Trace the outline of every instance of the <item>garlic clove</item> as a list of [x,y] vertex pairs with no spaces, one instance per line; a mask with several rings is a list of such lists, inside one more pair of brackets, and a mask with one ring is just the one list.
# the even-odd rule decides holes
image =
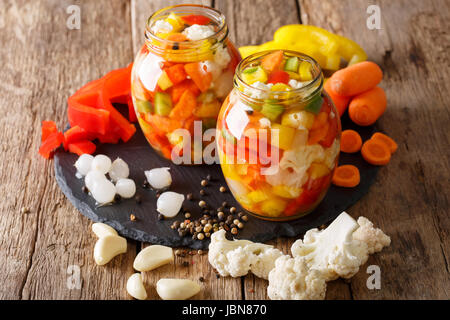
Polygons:
[[99,265],[104,265],[106,264],[119,254],[126,252],[127,248],[127,242],[125,238],[119,236],[113,235],[107,235],[97,240],[97,241],[94,247],[94,258],[95,262]]
[[109,235],[118,236],[118,235],[117,231],[110,226],[106,224],[102,223],[96,223],[92,224],[92,230],[95,235],[99,238],[105,237],[105,236]]
[[164,300],[185,300],[197,294],[200,290],[200,286],[195,282],[190,280],[184,279],[160,279],[157,283],[156,288],[158,295]]
[[153,245],[147,247],[141,251],[139,253],[136,257],[133,265],[134,269],[142,272],[145,271],[149,271],[171,262],[174,260],[173,252],[172,248],[164,246],[158,245]]
[[134,273],[134,274],[130,276],[128,280],[127,279],[126,289],[129,294],[136,299],[141,300],[146,300],[147,298],[147,293],[143,283],[142,277],[140,273]]

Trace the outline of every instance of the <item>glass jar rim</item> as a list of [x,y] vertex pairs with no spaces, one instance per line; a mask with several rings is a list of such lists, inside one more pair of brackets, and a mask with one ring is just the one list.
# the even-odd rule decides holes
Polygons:
[[[301,97],[303,93],[307,92],[317,85],[317,88],[303,99],[301,100],[308,100],[308,97],[312,97],[322,90],[323,84],[323,75],[322,70],[318,62],[312,57],[297,51],[272,49],[259,52],[252,54],[241,60],[236,69],[234,80],[234,86],[237,87],[241,86],[249,91],[263,92],[267,92],[267,89],[260,88],[250,85],[243,80],[241,76],[243,70],[253,62],[258,60],[274,52],[281,51],[286,54],[300,58],[301,60],[309,62],[316,72],[311,81],[307,84],[299,88],[295,88],[291,90],[269,91],[274,95],[282,95],[288,93],[296,95],[297,97]],[[251,97],[238,89],[240,94],[244,95],[251,100],[265,100]]]
[[[228,30],[225,17],[220,11],[208,6],[197,4],[180,4],[163,8],[153,13],[147,20],[145,35],[146,40],[148,41],[152,40],[167,45],[171,46],[179,42],[158,37],[151,29],[153,23],[159,20],[170,12],[177,11],[181,11],[178,13],[194,13],[195,11],[202,10],[204,15],[214,21],[218,25],[218,30],[213,34],[207,37],[197,40],[189,40],[183,42],[184,50],[195,49],[203,46],[206,39],[207,40],[217,39],[219,42],[226,38],[228,34]],[[177,51],[183,51],[182,49]]]

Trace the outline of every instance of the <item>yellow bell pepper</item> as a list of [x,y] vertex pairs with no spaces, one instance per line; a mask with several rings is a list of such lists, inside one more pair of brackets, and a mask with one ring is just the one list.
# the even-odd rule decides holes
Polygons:
[[303,190],[302,188],[297,188],[283,185],[280,185],[272,187],[272,192],[277,195],[281,197],[290,199],[294,199],[300,196]]
[[273,217],[277,217],[285,210],[287,203],[287,202],[279,198],[272,198],[262,202],[261,206],[261,210],[265,215]]
[[309,169],[308,170],[312,179],[317,179],[327,175],[330,173],[330,169],[326,166],[324,164],[318,163],[312,163]]
[[250,84],[250,85],[258,81],[265,83],[268,79],[266,71],[260,66],[256,66],[258,67],[251,67],[244,70],[241,75],[245,83]]
[[173,84],[165,71],[163,71],[159,79],[158,79],[157,83],[161,89],[162,90],[164,91],[172,86],[173,86]]
[[267,194],[264,191],[260,190],[256,190],[247,194],[247,198],[253,203],[258,203],[268,199],[269,198]]
[[299,68],[299,72],[301,80],[304,81],[308,81],[312,80],[311,65],[310,63],[306,61],[302,61],[300,64]]
[[184,28],[184,24],[183,20],[172,12],[165,20],[167,22],[171,24],[173,28],[172,31],[173,32],[179,32]]
[[290,127],[275,123],[272,123],[271,130],[271,145],[272,145],[281,149],[286,150],[290,149],[295,135],[296,130]]
[[310,112],[302,110],[295,109],[287,111],[283,114],[281,124],[284,126],[288,126],[297,129],[305,129],[310,130],[314,122],[315,118],[314,114]]

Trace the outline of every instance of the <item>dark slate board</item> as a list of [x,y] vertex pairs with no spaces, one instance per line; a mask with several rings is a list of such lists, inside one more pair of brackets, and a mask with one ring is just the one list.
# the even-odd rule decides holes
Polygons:
[[[195,197],[195,201],[184,200],[184,208],[191,212],[193,218],[200,216],[202,211],[198,208],[200,181],[210,174],[214,178],[206,188],[207,193],[203,199],[214,208],[219,207],[224,200],[237,208],[238,212],[242,209],[234,199],[230,192],[223,193],[219,192],[219,187],[226,184],[219,165],[203,166],[177,166],[158,156],[149,146],[139,128],[136,134],[129,142],[116,145],[108,144],[99,145],[95,154],[106,154],[113,160],[118,157],[123,159],[130,165],[130,176],[137,184],[137,193],[142,197],[142,203],[138,204],[132,199],[124,200],[116,204],[97,208],[93,198],[81,191],[85,180],[75,178],[76,170],[74,166],[77,156],[60,150],[56,152],[54,165],[56,179],[61,189],[66,196],[81,213],[93,221],[107,223],[119,232],[123,236],[139,241],[165,245],[173,247],[184,246],[196,249],[206,249],[209,244],[209,240],[194,240],[190,237],[180,238],[178,233],[170,228],[173,219],[159,221],[157,217],[155,192],[149,189],[143,189],[142,184],[145,179],[144,171],[157,167],[170,167],[173,183],[170,190],[184,194],[193,193]],[[361,184],[355,188],[343,188],[331,186],[325,198],[315,211],[294,221],[286,222],[275,222],[265,221],[249,216],[249,220],[236,237],[259,242],[264,242],[280,236],[296,237],[311,229],[330,222],[342,212],[358,201],[362,196],[368,192],[370,185],[374,182],[378,168],[365,162],[359,153],[353,154],[345,154],[341,153],[339,164],[353,164],[359,168],[361,176]],[[342,120],[344,129],[355,129],[360,133],[364,141],[369,138],[374,131],[373,127],[364,128],[356,126],[345,116]],[[130,214],[134,214],[137,219],[130,222]],[[180,213],[175,219],[183,220],[184,216]]]

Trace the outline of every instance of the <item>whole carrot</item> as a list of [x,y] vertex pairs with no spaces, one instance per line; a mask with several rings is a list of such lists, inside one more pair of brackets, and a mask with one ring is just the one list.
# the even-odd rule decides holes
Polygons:
[[384,113],[386,108],[387,102],[385,93],[383,89],[379,87],[374,88],[354,97],[350,103],[348,110],[349,115],[352,121],[357,124],[361,126],[366,126],[371,125],[376,122],[379,117]]
[[374,87],[381,82],[383,75],[382,71],[378,65],[369,61],[364,61],[340,70],[334,73],[329,80],[331,88],[337,95],[349,97],[362,93]]
[[351,98],[338,95],[332,90],[331,85],[331,81],[329,80],[325,82],[324,88],[325,90],[332,100],[340,116],[342,116],[346,110],[349,104],[349,102]]

